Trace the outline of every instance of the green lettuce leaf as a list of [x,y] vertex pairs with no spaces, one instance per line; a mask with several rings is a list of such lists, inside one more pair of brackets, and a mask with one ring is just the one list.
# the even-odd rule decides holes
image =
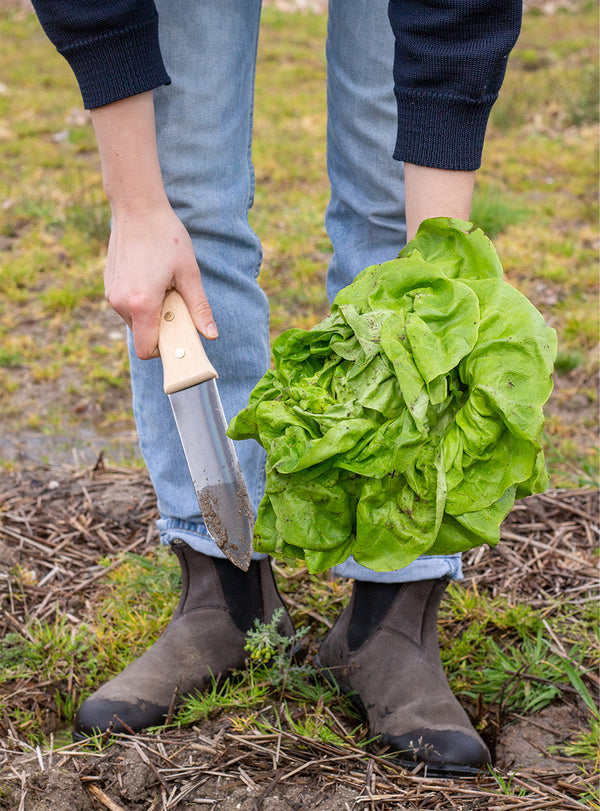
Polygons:
[[266,488],[255,527],[255,548],[282,558],[303,558],[310,572],[322,571],[350,557],[376,571],[388,571],[404,567],[421,554],[448,554],[499,541],[500,526],[516,499],[548,487],[542,449],[543,407],[551,392],[557,336],[530,302],[502,279],[502,267],[489,239],[469,223],[446,218],[427,220],[396,260],[365,269],[333,302],[331,314],[311,330],[288,329],[273,344],[274,365],[253,390],[247,407],[232,420],[228,434],[235,439],[256,439],[267,451]]

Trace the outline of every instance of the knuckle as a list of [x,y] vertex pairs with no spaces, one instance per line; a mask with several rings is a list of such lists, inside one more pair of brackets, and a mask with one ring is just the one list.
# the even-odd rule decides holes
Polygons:
[[130,295],[128,298],[128,308],[131,313],[139,316],[149,312],[150,311],[155,309],[151,300],[145,293],[136,293]]
[[209,303],[206,298],[198,302],[194,305],[193,312],[198,316],[202,318],[208,317],[212,317],[212,311]]

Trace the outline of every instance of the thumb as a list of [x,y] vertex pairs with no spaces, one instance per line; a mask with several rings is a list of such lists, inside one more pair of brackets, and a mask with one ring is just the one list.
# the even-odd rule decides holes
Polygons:
[[202,335],[208,339],[212,340],[218,337],[218,331],[212,311],[201,282],[199,275],[195,278],[183,283],[180,280],[177,288],[185,302],[189,312],[196,327]]

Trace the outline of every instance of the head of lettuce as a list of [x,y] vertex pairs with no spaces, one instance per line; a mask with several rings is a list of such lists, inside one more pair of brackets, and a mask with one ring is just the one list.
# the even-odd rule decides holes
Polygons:
[[448,554],[499,541],[500,525],[517,498],[544,490],[548,484],[542,451],[543,407],[551,392],[557,336],[528,299],[503,280],[502,266],[488,237],[468,223],[446,218],[427,220],[397,259],[365,269],[333,302],[331,314],[310,330],[290,329],[273,344],[274,364],[253,390],[248,406],[230,423],[229,434],[234,439],[255,438],[267,451],[266,492],[259,509],[255,532],[255,548],[281,558],[303,558],[310,572],[323,571],[353,555],[356,561],[378,572],[402,568],[422,554]]

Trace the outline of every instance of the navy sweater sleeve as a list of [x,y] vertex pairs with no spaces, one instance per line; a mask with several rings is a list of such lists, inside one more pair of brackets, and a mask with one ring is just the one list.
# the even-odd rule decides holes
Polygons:
[[91,109],[170,83],[161,55],[158,36],[158,16],[153,0],[33,0],[33,5],[44,30],[59,52],[66,58],[77,78],[85,107]]
[[394,157],[415,164],[455,170],[471,170],[479,168],[488,118],[504,78],[509,54],[520,33],[522,0],[390,0],[389,9],[390,20],[395,37],[394,85],[398,108],[398,134]]
[[[394,83],[398,107],[398,134],[394,157],[420,165],[467,170],[478,168],[489,114],[503,80],[509,53],[520,30],[521,0],[389,0],[389,16],[396,40]],[[152,0],[33,0],[35,10],[48,36],[71,65],[79,83],[85,107],[92,109],[170,82],[160,51],[157,13]]]

